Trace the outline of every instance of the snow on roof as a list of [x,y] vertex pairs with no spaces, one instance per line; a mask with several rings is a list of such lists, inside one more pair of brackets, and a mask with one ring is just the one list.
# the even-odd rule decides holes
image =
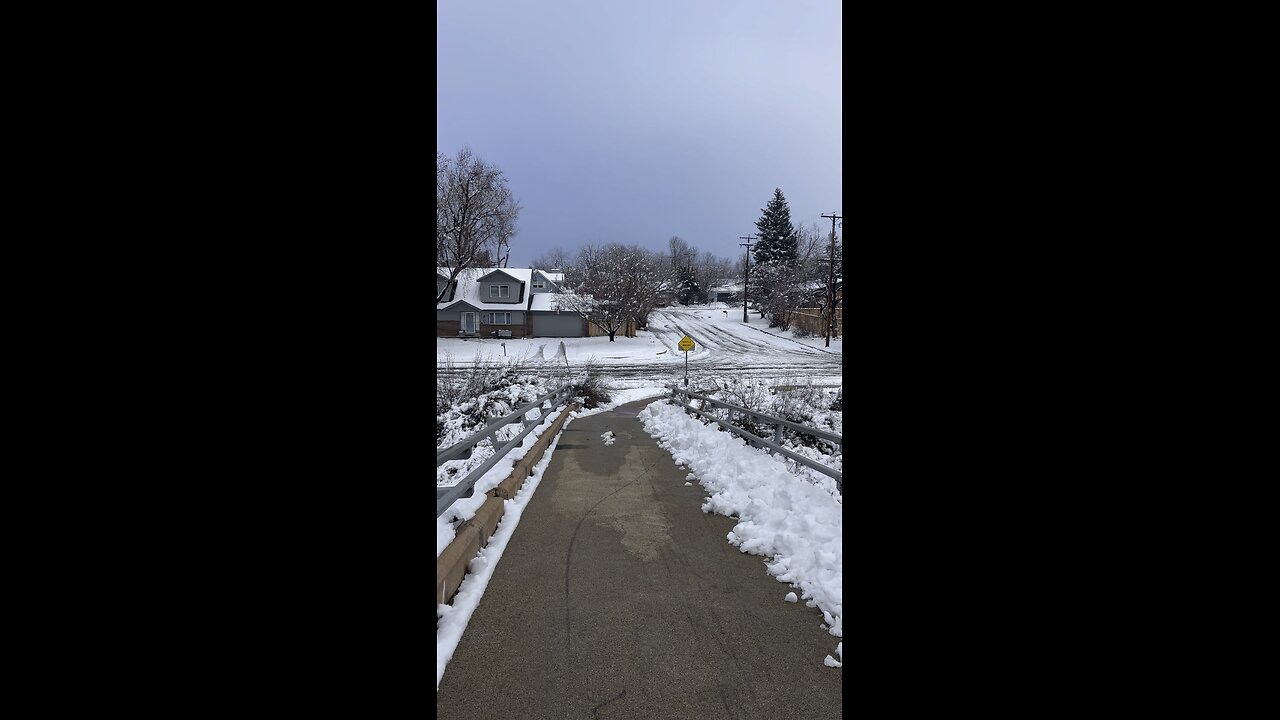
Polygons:
[[[462,271],[457,278],[458,286],[452,301],[436,305],[438,310],[445,309],[462,302],[481,310],[523,310],[533,270],[526,268],[469,268]],[[480,297],[480,286],[477,280],[495,272],[504,273],[512,278],[517,285],[512,291],[512,297],[506,302],[490,302]],[[438,273],[448,278],[448,268],[438,268]],[[509,302],[517,298],[524,298],[521,302]],[[521,295],[521,286],[525,294]]]
[[553,293],[539,293],[532,296],[532,301],[529,307],[529,311],[553,311],[561,309],[559,305],[557,294]]
[[[532,302],[529,308],[530,311],[553,311],[560,310],[566,312],[574,312],[574,310],[568,309],[562,302],[564,295],[557,293],[540,293],[532,295]],[[592,296],[585,295],[580,297],[589,302]]]

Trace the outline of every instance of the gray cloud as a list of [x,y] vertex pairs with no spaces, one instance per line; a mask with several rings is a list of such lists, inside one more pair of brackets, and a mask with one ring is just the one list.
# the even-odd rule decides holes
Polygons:
[[506,171],[512,189],[524,207],[512,248],[512,264],[523,264],[555,245],[572,251],[585,242],[618,241],[660,249],[674,233],[701,249],[732,257],[742,254],[737,237],[754,231],[754,223],[776,186],[787,196],[795,223],[823,222],[819,214],[845,210],[841,202],[841,10],[839,2],[707,2],[696,0],[623,3],[441,0],[437,4],[437,148],[449,154],[465,144]]

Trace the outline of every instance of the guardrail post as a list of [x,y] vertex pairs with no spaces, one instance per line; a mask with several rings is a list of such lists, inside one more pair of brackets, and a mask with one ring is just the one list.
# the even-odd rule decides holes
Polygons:
[[775,424],[774,435],[773,439],[774,443],[780,445],[782,444],[783,426],[780,424]]
[[[500,446],[497,439],[497,431],[495,430],[488,434],[488,438],[491,444],[492,448],[496,451]],[[494,416],[485,415],[485,424],[489,425],[497,418]]]

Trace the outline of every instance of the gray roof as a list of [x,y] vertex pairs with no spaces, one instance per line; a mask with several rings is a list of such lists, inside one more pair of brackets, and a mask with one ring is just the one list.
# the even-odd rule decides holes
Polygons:
[[[524,309],[524,303],[500,302],[488,302],[480,297],[480,286],[477,280],[495,272],[503,273],[511,277],[514,283],[522,284],[526,294],[531,278],[532,270],[527,268],[469,268],[462,271],[457,279],[458,286],[451,301],[437,305],[437,310],[448,309],[458,303],[464,302],[478,309],[487,310],[517,310]],[[437,273],[447,279],[449,273],[449,268],[438,268]],[[512,293],[512,298],[520,296],[519,290]]]

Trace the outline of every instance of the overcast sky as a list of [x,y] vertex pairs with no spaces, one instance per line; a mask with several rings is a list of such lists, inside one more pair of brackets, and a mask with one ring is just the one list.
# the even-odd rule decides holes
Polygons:
[[831,222],[818,216],[837,210],[842,216],[841,3],[837,0],[661,0],[614,2],[563,0],[437,0],[437,149],[451,155],[464,145],[502,169],[522,207],[509,265],[522,266],[555,245],[574,253],[583,243],[617,241],[662,250],[671,235],[678,235],[700,250],[726,257],[741,257],[740,236],[755,232],[754,224],[776,187],[784,191],[795,225],[818,222],[829,231]]

